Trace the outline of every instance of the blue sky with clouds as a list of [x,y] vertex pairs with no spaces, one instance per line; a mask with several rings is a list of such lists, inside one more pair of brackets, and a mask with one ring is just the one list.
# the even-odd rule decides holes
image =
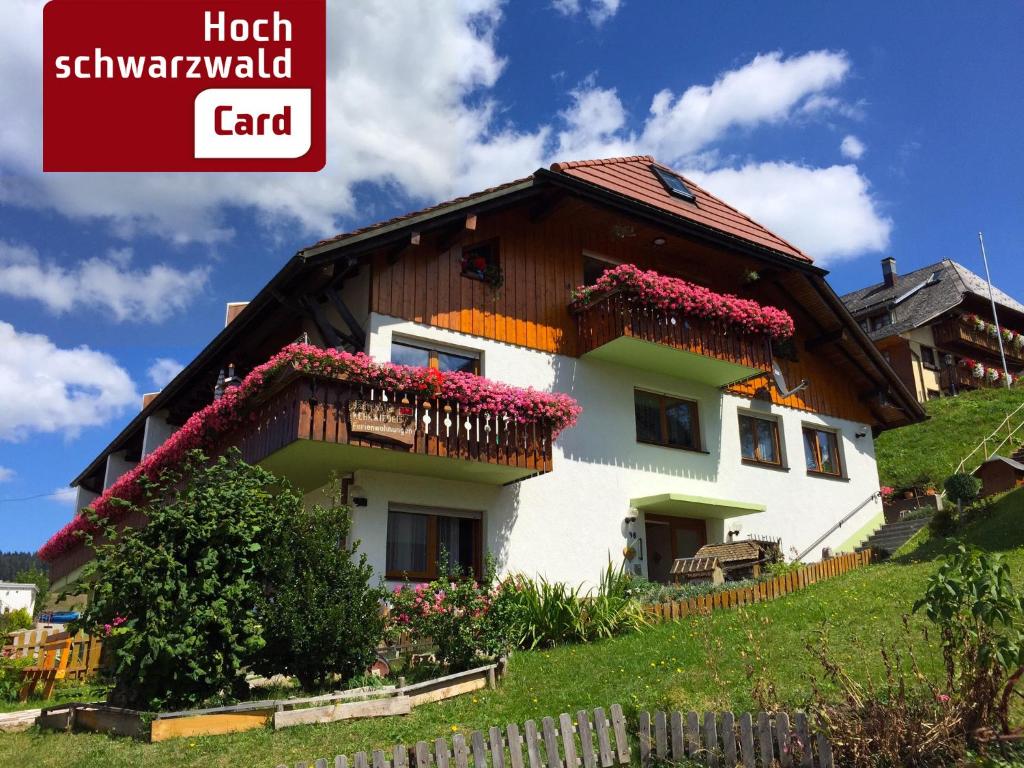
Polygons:
[[294,251],[324,235],[523,175],[550,161],[648,152],[681,170],[799,245],[832,271],[832,283],[840,293],[877,279],[881,255],[894,255],[903,271],[949,256],[980,272],[976,232],[984,229],[997,284],[1023,299],[1024,154],[1019,145],[1024,106],[1024,3],[957,3],[711,3],[596,0],[502,3],[491,0],[409,3],[329,2],[328,167],[315,175],[42,175],[40,171],[41,0],[7,0],[0,36],[0,356],[0,549],[35,549],[74,512],[69,500],[56,493],[106,444],[139,406],[141,393],[154,390],[206,343],[223,323],[224,302],[250,298]]

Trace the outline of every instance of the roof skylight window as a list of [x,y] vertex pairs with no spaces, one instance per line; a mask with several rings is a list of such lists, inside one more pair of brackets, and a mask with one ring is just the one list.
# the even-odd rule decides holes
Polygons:
[[670,172],[656,166],[651,166],[652,170],[670,193],[675,196],[691,202],[695,202],[695,196],[686,185],[682,178]]

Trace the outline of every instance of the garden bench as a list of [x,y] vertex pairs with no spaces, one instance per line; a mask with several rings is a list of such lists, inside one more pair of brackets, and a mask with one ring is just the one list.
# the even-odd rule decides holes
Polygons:
[[35,690],[38,684],[43,683],[43,698],[49,698],[57,681],[65,678],[71,654],[72,636],[67,632],[61,632],[48,637],[40,652],[37,663],[23,670],[22,677],[23,683],[19,693],[19,701],[26,701]]

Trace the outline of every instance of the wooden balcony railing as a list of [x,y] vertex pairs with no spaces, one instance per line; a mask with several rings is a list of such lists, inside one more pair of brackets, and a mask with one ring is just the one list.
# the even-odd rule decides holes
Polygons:
[[957,364],[943,370],[940,376],[940,382],[943,390],[948,392],[953,390],[960,391],[981,388],[991,388],[1006,387],[1003,381],[993,382],[986,377],[978,378],[974,377],[971,370]]
[[385,450],[395,452],[394,472],[403,471],[399,453],[489,464],[512,469],[511,480],[552,470],[552,431],[549,425],[521,424],[501,413],[469,414],[458,404],[435,398],[416,397],[341,380],[317,377],[299,371],[285,375],[253,410],[247,428],[232,438],[247,462],[255,463],[300,440],[359,447],[374,451]]
[[627,337],[658,344],[705,357],[723,361],[758,372],[769,372],[772,368],[772,354],[770,340],[766,334],[743,333],[721,322],[683,316],[672,312],[642,306],[631,294],[619,292],[608,294],[580,308],[575,310],[581,356],[621,337]]
[[[980,350],[997,360],[1000,354],[999,341],[986,331],[980,331],[962,317],[953,317],[935,325],[933,331],[936,346],[970,351]],[[1013,344],[1004,342],[1003,347],[1007,359],[1024,363],[1024,351]]]

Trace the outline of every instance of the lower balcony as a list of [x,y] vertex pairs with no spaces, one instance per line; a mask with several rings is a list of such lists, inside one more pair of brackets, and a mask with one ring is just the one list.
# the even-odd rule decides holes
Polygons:
[[410,396],[348,381],[293,371],[281,377],[252,408],[246,427],[229,441],[238,446],[247,462],[256,463],[306,489],[322,486],[331,474],[370,469],[497,485],[507,484],[552,470],[552,427],[541,424],[520,424],[501,412],[468,414],[461,405],[436,398]]
[[[982,356],[998,358],[1000,354],[1000,341],[989,329],[994,327],[991,323],[983,322],[984,328],[979,328],[977,323],[965,317],[953,317],[933,326],[933,335],[937,346],[966,353],[968,355],[981,353]],[[1021,335],[1013,330],[1011,340],[1003,340],[1002,350],[1009,362],[1024,363],[1024,346],[1015,340]]]
[[717,387],[725,386],[772,370],[771,340],[767,334],[743,332],[721,321],[690,317],[646,305],[632,294],[611,293],[575,309],[581,356],[684,378]]

